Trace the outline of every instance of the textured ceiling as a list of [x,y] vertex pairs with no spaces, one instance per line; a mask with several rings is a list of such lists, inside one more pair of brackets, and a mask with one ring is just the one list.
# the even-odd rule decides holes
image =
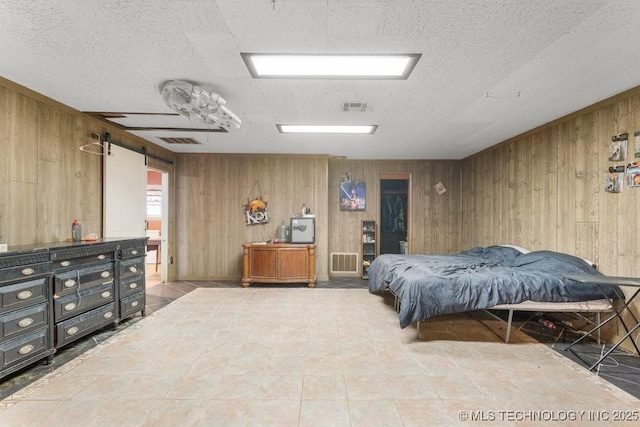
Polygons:
[[[227,133],[147,130],[131,132],[175,152],[267,153],[324,154],[354,158],[397,159],[460,159],[506,139],[640,84],[640,0],[309,0],[180,0],[95,0],[80,2],[72,0],[0,0],[0,75],[84,112],[171,113],[158,92],[165,80],[181,79],[208,85],[227,100],[227,107],[242,119],[241,129]],[[252,79],[239,53],[419,53],[423,55],[408,80],[308,80]],[[375,135],[284,135],[277,132],[276,123],[379,124]],[[146,117],[137,115],[115,121],[125,126],[196,127],[185,118],[167,116],[165,126],[161,116]],[[157,138],[166,136],[196,138],[202,145],[167,145]],[[370,111],[342,111],[343,102],[369,102]]]

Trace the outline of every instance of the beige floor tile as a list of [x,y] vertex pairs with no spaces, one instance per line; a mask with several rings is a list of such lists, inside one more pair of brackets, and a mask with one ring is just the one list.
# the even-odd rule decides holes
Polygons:
[[326,328],[324,327],[320,327],[310,328],[308,335],[308,342],[319,342],[324,343],[335,342],[339,342],[340,338],[337,326],[334,326]]
[[436,390],[437,395],[443,400],[448,399],[464,399],[471,400],[480,399],[484,396],[479,389],[471,382],[466,378],[456,376],[452,377],[446,376],[428,376],[429,382]]
[[62,405],[65,401],[28,401],[24,400],[16,403],[8,407],[4,412],[0,413],[0,426],[21,427],[45,425],[45,420],[49,420],[49,415]]
[[33,388],[31,393],[24,393],[24,400],[65,400],[70,399],[78,393],[95,382],[98,376],[51,376],[43,381],[43,386],[37,388]]
[[261,376],[249,375],[221,375],[218,381],[210,391],[207,397],[211,399],[232,399],[236,400],[253,399],[257,395],[258,387],[264,382],[264,378]]
[[344,355],[343,349],[339,340],[334,340],[330,341],[320,341],[308,342],[306,355],[323,356],[340,356]]
[[266,372],[270,375],[305,375],[305,357],[301,356],[272,356],[267,360]]
[[288,356],[290,357],[295,356],[306,356],[308,352],[308,341],[279,341],[274,344],[273,350],[271,354],[273,356],[281,356],[279,357]]
[[413,356],[403,359],[396,358],[388,359],[380,358],[380,374],[385,375],[398,375],[402,376],[411,375],[420,375],[424,374],[424,370],[417,360]]
[[262,375],[266,373],[266,370],[269,359],[268,355],[259,354],[255,355],[251,354],[245,354],[230,360],[228,364],[225,368],[220,370],[224,375]]
[[208,376],[184,376],[177,379],[172,385],[167,393],[164,397],[166,399],[203,399],[209,396],[213,388],[218,384],[220,376]]
[[300,399],[292,400],[256,400],[252,402],[247,419],[247,426],[260,426],[271,427],[284,426],[297,426],[300,413]]
[[347,375],[380,375],[383,368],[382,363],[377,355],[363,356],[357,356],[345,355],[342,359],[343,372]]
[[93,413],[91,417],[86,417],[81,413],[73,411],[67,414],[71,416],[75,412],[75,421],[69,419],[70,425],[94,426],[98,427],[105,426],[124,426],[129,425],[136,426],[140,424],[154,408],[161,404],[161,401],[150,399],[132,399],[125,396],[121,399],[105,400],[101,401],[101,406]]
[[345,380],[347,391],[348,400],[392,399],[393,397],[386,380],[387,379],[383,376],[364,375],[366,376],[346,376]]
[[340,356],[321,356],[309,355],[305,358],[304,375],[341,375],[344,373],[343,364],[343,358]]
[[452,376],[462,376],[461,368],[458,366],[447,356],[435,354],[430,354],[414,353],[414,357],[416,361],[421,367],[424,374],[429,375]]
[[348,356],[369,356],[375,354],[375,348],[373,344],[369,339],[363,340],[342,340],[342,338],[340,342],[341,350],[341,354]]
[[480,392],[485,399],[489,401],[510,402],[515,403],[519,402],[523,403],[532,401],[528,391],[525,391],[516,386],[514,382],[511,380],[488,376],[483,380],[476,378],[472,383]]
[[392,393],[395,399],[439,399],[437,392],[437,383],[431,381],[429,376],[420,376],[412,375],[410,376],[387,376],[386,379]]
[[[125,370],[130,366],[126,362],[132,359],[132,357],[105,357],[95,356],[97,357],[84,358],[65,374],[70,377],[83,376],[109,375],[113,372],[122,372],[121,369]],[[70,362],[76,362],[78,358]]]
[[155,427],[170,426],[174,427],[191,426],[194,424],[205,401],[196,399],[190,400],[186,399],[172,400],[165,399],[158,405],[149,412],[146,416],[136,427]]
[[227,399],[223,400],[209,400],[203,403],[198,412],[192,425],[195,427],[219,427],[246,426],[248,417],[251,409],[252,402],[248,400]]
[[176,379],[161,376],[145,375],[115,376],[106,376],[98,377],[91,383],[74,395],[74,399],[78,400],[117,399],[127,396],[131,398],[144,399],[161,399],[168,393]]
[[347,399],[346,389],[344,377],[340,376],[305,376],[303,386],[302,399],[309,400],[343,400]]
[[351,426],[356,427],[361,426],[365,427],[384,426],[403,426],[403,421],[394,400],[356,400],[349,403],[351,422]]
[[395,402],[403,421],[404,426],[409,427],[420,427],[432,425],[444,426],[453,425],[457,422],[457,417],[451,414],[442,401],[438,400],[396,400]]
[[302,395],[303,380],[303,376],[285,375],[267,375],[260,378],[261,382],[257,386],[255,396],[256,399],[268,399],[291,400],[300,400]]
[[78,400],[67,400],[60,402],[62,404],[59,406],[47,416],[46,424],[38,424],[41,425],[67,427],[83,426],[90,421],[101,417],[104,411],[105,402],[101,400],[88,400],[84,401]]
[[198,376],[218,376],[226,369],[233,359],[231,356],[221,356],[208,353],[204,353],[191,364],[188,369],[183,374],[183,376],[191,377]]
[[346,400],[301,400],[300,406],[299,427],[330,426],[350,426],[350,421],[349,402]]

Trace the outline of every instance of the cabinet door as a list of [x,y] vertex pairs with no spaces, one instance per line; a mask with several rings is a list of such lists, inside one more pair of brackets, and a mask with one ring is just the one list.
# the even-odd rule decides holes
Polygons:
[[270,248],[250,248],[250,277],[255,278],[262,278],[277,279],[277,262],[277,250]]
[[309,269],[308,264],[308,253],[307,248],[281,248],[279,251],[279,278],[282,279],[295,279],[293,278],[303,279],[307,278]]

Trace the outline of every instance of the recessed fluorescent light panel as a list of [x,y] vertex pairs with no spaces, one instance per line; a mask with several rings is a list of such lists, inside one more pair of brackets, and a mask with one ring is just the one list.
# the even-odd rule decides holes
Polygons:
[[271,54],[241,53],[243,59],[251,74],[255,78],[290,78],[313,79],[407,79],[420,58],[422,54],[368,54],[354,55],[340,54],[336,55],[314,54]]
[[301,133],[344,134],[373,134],[376,130],[378,126],[376,125],[289,125],[277,124],[276,126],[281,133]]

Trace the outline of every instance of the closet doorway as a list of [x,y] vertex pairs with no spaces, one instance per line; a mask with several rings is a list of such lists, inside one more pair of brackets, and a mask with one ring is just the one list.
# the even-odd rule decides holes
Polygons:
[[408,241],[410,222],[410,214],[409,210],[410,202],[410,173],[384,173],[380,175],[380,205],[379,248],[380,254],[395,254],[408,253]]

